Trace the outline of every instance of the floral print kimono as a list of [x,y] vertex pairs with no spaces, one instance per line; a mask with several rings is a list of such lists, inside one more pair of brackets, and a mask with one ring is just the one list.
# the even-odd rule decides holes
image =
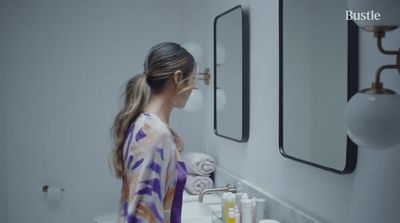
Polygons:
[[182,196],[186,180],[186,170],[183,161],[180,161],[180,156],[171,131],[157,116],[147,113],[141,113],[135,121],[130,126],[125,142],[123,154],[125,174],[124,172],[120,207],[118,218],[118,223],[181,223]]

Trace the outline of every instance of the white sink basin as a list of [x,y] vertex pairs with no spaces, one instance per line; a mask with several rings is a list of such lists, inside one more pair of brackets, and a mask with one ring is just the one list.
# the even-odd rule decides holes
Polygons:
[[[214,194],[208,194],[204,196],[203,201],[204,203],[211,204],[219,204],[221,203],[221,199],[218,195]],[[199,198],[199,195],[192,195],[190,194],[185,190],[183,194],[183,203],[192,202],[198,202]]]
[[188,203],[183,203],[182,212],[182,220],[187,219],[200,219],[211,215],[213,211],[206,203],[192,202],[186,202]]
[[212,223],[212,211],[221,211],[221,199],[218,195],[214,194],[207,194],[204,198],[204,202],[199,204],[198,199],[198,195],[190,195],[185,191],[183,196],[182,217],[182,223]]

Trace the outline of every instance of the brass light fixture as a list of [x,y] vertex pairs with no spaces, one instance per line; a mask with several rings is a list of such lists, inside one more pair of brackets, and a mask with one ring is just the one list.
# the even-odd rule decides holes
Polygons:
[[368,27],[364,30],[374,32],[374,37],[378,38],[377,39],[377,47],[379,51],[383,54],[388,55],[395,55],[396,57],[396,64],[387,65],[383,65],[377,69],[375,76],[375,80],[372,84],[370,89],[363,89],[367,91],[369,90],[372,91],[376,94],[394,93],[394,91],[387,89],[383,88],[383,84],[380,81],[380,77],[383,70],[388,69],[397,69],[400,75],[400,47],[397,51],[395,50],[387,50],[383,49],[382,44],[382,40],[385,36],[385,32],[388,31],[398,28],[394,26],[387,26],[385,27]]
[[400,146],[400,97],[395,91],[384,88],[380,78],[383,70],[394,69],[400,73],[400,49],[396,50],[385,50],[382,46],[382,40],[385,36],[386,32],[396,29],[400,24],[400,5],[398,0],[384,0],[380,1],[374,0],[348,0],[348,5],[356,11],[360,12],[368,10],[381,11],[382,21],[355,21],[359,27],[368,32],[373,32],[377,42],[377,48],[383,54],[396,56],[396,60],[394,64],[381,65],[376,71],[375,79],[370,88],[363,89],[353,96],[349,101],[347,106],[345,115],[347,132],[351,139],[362,148],[381,150]]
[[[202,107],[203,101],[203,97],[201,91],[196,87],[194,87],[184,108],[185,111],[190,112],[194,112],[198,110]],[[194,42],[187,42],[181,45],[194,57],[194,58],[197,65],[202,64],[203,58],[203,51],[201,47],[198,43]],[[203,80],[206,85],[209,85],[211,78],[210,68],[205,68],[204,72],[196,74],[198,75],[197,80]]]
[[198,75],[202,75],[202,77],[199,77],[198,80],[204,80],[204,83],[207,85],[209,85],[211,77],[210,69],[209,68],[205,68],[204,72],[202,73],[198,73]]
[[[186,42],[181,45],[195,58],[196,64],[201,64],[203,60],[203,51],[201,47],[198,43],[194,42]],[[203,77],[198,78],[198,80],[204,80],[204,84],[209,85],[211,77],[210,69],[206,67],[203,73],[197,73]]]
[[[200,109],[203,103],[203,97],[201,91],[196,87],[194,87],[184,108],[184,110],[188,112],[192,112],[196,111]],[[197,73],[197,75],[201,75],[203,77],[198,77],[197,81],[198,80],[204,80],[205,85],[209,85],[211,77],[210,71],[209,67],[208,69],[207,67],[203,73]]]
[[[200,109],[203,103],[203,97],[201,91],[196,87],[195,86],[192,90],[192,91],[184,108],[185,111],[190,112],[194,112]],[[209,85],[211,77],[210,69],[208,68],[207,67],[203,73],[197,73],[197,75],[201,75],[201,77],[198,77],[197,80],[203,80],[206,85]]]

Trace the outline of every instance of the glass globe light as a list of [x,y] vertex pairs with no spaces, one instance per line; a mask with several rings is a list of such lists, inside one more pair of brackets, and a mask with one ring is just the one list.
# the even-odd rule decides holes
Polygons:
[[348,136],[358,145],[369,149],[382,150],[395,147],[400,144],[400,96],[393,91],[386,89],[381,89],[381,92],[377,92],[372,89],[366,89],[359,92],[350,99],[346,108],[345,118]]
[[[345,117],[348,136],[357,144],[366,148],[381,150],[394,147],[400,144],[400,96],[391,90],[383,88],[383,84],[380,81],[380,75],[383,70],[388,69],[397,69],[400,73],[400,50],[385,50],[382,46],[382,39],[385,35],[385,32],[395,29],[400,25],[400,0],[348,0],[348,9],[355,13],[359,13],[358,18],[353,20],[358,26],[367,31],[374,32],[374,35],[377,39],[377,47],[380,52],[387,55],[397,55],[396,64],[380,66],[376,72],[375,81],[370,88],[360,91],[350,99],[346,108]],[[361,18],[362,13],[373,13],[380,13],[380,19],[365,19]]]
[[186,49],[194,58],[197,64],[201,64],[202,63],[203,51],[200,45],[195,42],[187,42],[183,44],[182,43],[182,47]]

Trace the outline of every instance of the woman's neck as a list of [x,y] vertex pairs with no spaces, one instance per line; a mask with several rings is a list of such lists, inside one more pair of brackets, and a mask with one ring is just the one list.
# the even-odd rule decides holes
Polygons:
[[147,112],[156,115],[162,121],[169,126],[169,122],[170,114],[173,108],[173,104],[172,99],[169,95],[163,94],[156,94],[152,92],[149,97],[148,103],[146,105],[142,111]]

